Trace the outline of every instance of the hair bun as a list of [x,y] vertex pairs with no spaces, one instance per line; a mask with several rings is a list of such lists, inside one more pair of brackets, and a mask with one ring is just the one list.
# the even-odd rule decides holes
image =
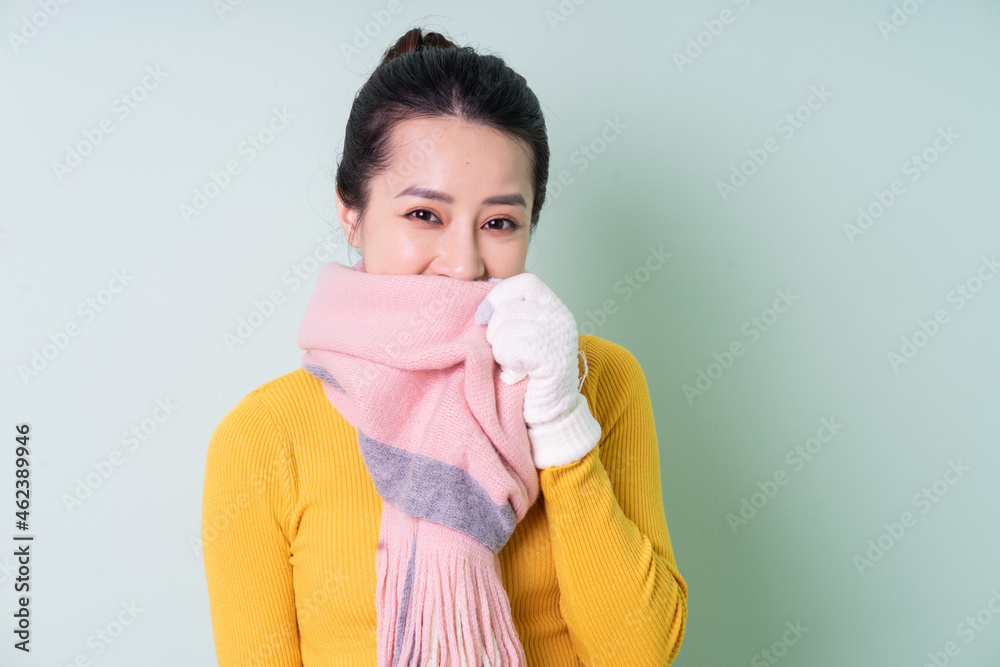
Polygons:
[[417,27],[406,32],[384,53],[380,66],[397,57],[402,56],[408,53],[429,48],[460,48],[440,33],[432,31],[424,34],[422,28]]

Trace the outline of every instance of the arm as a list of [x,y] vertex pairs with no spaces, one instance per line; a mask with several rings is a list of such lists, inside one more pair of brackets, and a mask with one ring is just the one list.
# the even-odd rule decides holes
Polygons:
[[254,666],[259,667],[301,667],[291,564],[289,560],[289,531],[287,520],[292,504],[292,486],[286,443],[257,395],[252,391],[226,415],[214,431],[208,447],[202,506],[202,544],[218,667]]
[[591,344],[586,354],[601,373],[582,389],[603,431],[598,445],[581,459],[568,464],[543,468],[539,472],[550,530],[552,549],[561,594],[559,606],[578,654],[586,665],[670,665],[680,648],[687,614],[687,586],[677,569],[668,534],[661,496],[658,446],[652,409],[645,377],[635,357],[623,347],[612,343],[599,351]]

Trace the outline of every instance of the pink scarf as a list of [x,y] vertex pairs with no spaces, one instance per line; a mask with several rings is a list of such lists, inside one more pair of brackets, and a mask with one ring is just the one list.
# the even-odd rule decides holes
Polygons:
[[485,335],[486,327],[475,322],[474,313],[495,283],[460,280],[442,276],[369,274],[360,260],[353,269],[332,261],[321,269],[297,337],[304,368],[323,382],[324,392],[336,410],[357,430],[361,455],[384,506],[376,554],[377,662],[379,667],[410,665],[526,665],[525,655],[511,617],[510,604],[503,586],[498,553],[540,493],[523,414],[524,383],[504,384]]

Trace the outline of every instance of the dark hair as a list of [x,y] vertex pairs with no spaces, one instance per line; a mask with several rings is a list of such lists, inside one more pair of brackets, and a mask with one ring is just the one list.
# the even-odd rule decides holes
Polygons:
[[512,70],[499,56],[477,53],[471,46],[459,47],[437,32],[423,33],[421,27],[406,31],[384,54],[382,60],[355,97],[347,123],[342,158],[336,169],[336,188],[344,205],[359,210],[359,223],[369,203],[371,179],[389,168],[391,131],[400,121],[412,118],[449,117],[489,127],[526,142],[532,153],[533,202],[528,237],[536,227],[544,200],[549,168],[549,150],[544,117],[538,100],[523,77]]

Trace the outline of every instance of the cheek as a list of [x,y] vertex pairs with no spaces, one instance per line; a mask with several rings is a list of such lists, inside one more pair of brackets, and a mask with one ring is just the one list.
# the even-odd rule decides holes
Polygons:
[[483,248],[483,258],[491,273],[508,276],[523,272],[527,254],[527,243],[512,241],[507,243],[495,243]]
[[420,234],[411,225],[407,225],[405,220],[399,218],[394,221],[390,219],[387,224],[380,225],[377,234],[373,234],[366,249],[375,264],[381,268],[380,272],[405,273],[414,273],[428,258],[433,251],[433,237],[429,234]]

